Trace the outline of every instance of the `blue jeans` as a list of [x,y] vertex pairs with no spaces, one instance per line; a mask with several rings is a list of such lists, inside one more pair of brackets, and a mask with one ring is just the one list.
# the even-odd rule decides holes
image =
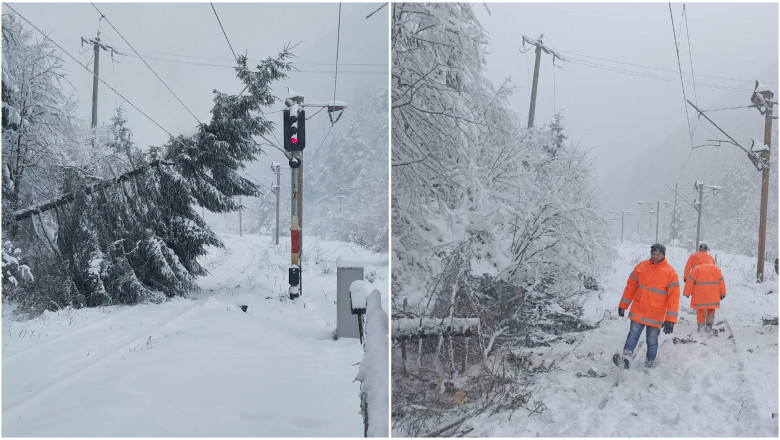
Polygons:
[[654,327],[644,325],[631,320],[630,323],[630,329],[624,347],[624,354],[629,354],[633,352],[637,345],[642,331],[646,328],[646,333],[647,351],[646,360],[650,362],[654,361],[657,355],[658,343],[658,338],[661,329]]

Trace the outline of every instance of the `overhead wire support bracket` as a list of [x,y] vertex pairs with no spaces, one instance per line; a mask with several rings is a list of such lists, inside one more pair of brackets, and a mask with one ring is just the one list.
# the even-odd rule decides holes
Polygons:
[[747,153],[747,156],[757,169],[759,172],[766,168],[769,168],[769,164],[767,163],[755,152],[747,149],[740,144],[732,137],[726,132],[722,129],[713,121],[701,110],[694,104],[690,100],[686,100],[688,104],[692,106],[699,114],[701,116],[708,120],[708,121],[720,131],[735,145]]

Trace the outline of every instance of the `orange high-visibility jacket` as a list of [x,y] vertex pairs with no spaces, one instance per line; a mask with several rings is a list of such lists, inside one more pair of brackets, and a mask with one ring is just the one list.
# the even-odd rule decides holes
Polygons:
[[687,278],[693,268],[699,265],[707,263],[715,264],[713,257],[705,251],[698,251],[690,256],[686,264],[683,276],[685,282],[687,283]]
[[695,309],[708,309],[719,308],[721,295],[726,296],[726,290],[725,282],[720,269],[713,264],[702,264],[695,267],[688,276],[685,284],[684,293],[686,297],[691,296],[691,307]]
[[620,302],[619,307],[626,310],[630,305],[629,319],[653,327],[660,328],[665,320],[677,324],[680,294],[678,276],[665,259],[656,264],[649,259],[639,263],[629,277]]

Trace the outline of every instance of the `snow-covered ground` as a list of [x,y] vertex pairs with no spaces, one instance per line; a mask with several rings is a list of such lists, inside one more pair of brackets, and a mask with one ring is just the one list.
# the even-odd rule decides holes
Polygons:
[[[629,327],[629,319],[618,317],[616,309],[628,276],[638,262],[649,257],[649,245],[626,243],[619,248],[619,256],[611,276],[605,280],[604,291],[596,292],[585,301],[585,316],[593,323],[600,322],[597,328],[577,334],[575,343],[533,349],[535,364],[556,362],[552,372],[538,374],[533,399],[544,402],[545,410],[531,414],[527,411],[503,412],[490,416],[484,413],[467,422],[461,430],[474,429],[466,435],[477,437],[735,437],[778,437],[778,325],[765,325],[762,319],[778,317],[778,290],[776,275],[772,271],[767,282],[759,285],[751,281],[755,275],[755,258],[727,255],[712,252],[724,274],[728,295],[716,313],[716,326],[720,331],[718,336],[699,335],[696,329],[696,314],[689,306],[690,300],[682,297],[679,321],[672,334],[661,333],[656,368],[647,370],[643,365],[646,347],[643,333],[630,370],[618,370],[611,361],[612,355],[622,350]],[[668,248],[667,259],[680,275],[689,255],[684,249]]]
[[[213,249],[204,262],[210,274],[200,280],[201,293],[155,305],[118,306],[49,312],[30,320],[14,320],[11,315],[13,305],[3,304],[2,339],[2,436],[67,437],[170,436],[205,437],[245,436],[254,437],[362,437],[364,424],[360,412],[360,383],[355,380],[364,351],[358,339],[332,339],[336,324],[336,258],[341,255],[357,255],[373,262],[383,259],[352,244],[304,238],[303,296],[293,302],[287,299],[287,271],[291,251],[287,240],[277,248],[268,237],[224,235],[225,249]],[[365,277],[382,295],[383,307],[388,310],[388,266],[372,263],[366,266]]]

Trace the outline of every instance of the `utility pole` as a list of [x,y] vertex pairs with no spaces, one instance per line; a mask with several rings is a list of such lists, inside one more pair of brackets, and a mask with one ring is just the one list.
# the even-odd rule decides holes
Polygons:
[[339,213],[341,213],[341,200],[347,196],[341,195],[337,195],[339,196],[335,196],[339,199]]
[[677,226],[678,228],[677,219],[677,184],[675,184],[675,196],[673,208],[672,227],[672,240],[676,239],[677,237]]
[[695,202],[694,206],[698,213],[696,238],[694,250],[698,250],[700,239],[701,220],[703,208],[703,193],[705,188],[712,189],[713,195],[717,195],[718,191],[722,188],[720,186],[712,185],[707,185],[697,180],[694,184],[695,189],[699,192],[699,198],[698,202]]
[[271,169],[276,175],[276,184],[274,188],[273,187],[276,197],[276,204],[275,227],[275,245],[279,246],[279,223],[280,201],[280,164],[274,161],[271,165]]
[[94,54],[93,73],[92,109],[91,122],[91,127],[95,128],[97,124],[97,110],[98,92],[99,70],[99,59],[100,49],[110,51],[112,55],[115,53],[122,55],[121,53],[117,51],[112,47],[101,43],[99,35],[99,31],[95,39],[86,40],[84,37],[81,37],[82,46],[85,43],[93,45]]
[[660,203],[671,204],[671,202],[657,200],[655,210],[650,201],[640,201],[637,203],[641,205],[646,203],[650,208],[650,214],[655,214],[656,218],[655,241],[655,243],[658,243],[659,228],[660,210]]
[[764,145],[760,152],[760,156],[762,160],[767,166],[763,168],[762,173],[761,198],[759,224],[758,250],[757,263],[757,282],[763,282],[764,274],[767,214],[767,209],[769,182],[769,171],[771,140],[772,124],[774,103],[772,100],[774,96],[769,88],[762,86],[756,80],[756,87],[751,98],[751,100],[765,117]]
[[536,41],[523,34],[523,47],[527,43],[536,47],[535,54],[536,55],[531,96],[530,106],[528,120],[528,128],[532,128],[534,124],[535,107],[536,103],[538,80],[541,56],[542,51],[553,56],[553,66],[555,58],[558,58],[566,62],[555,50],[548,47],[542,42],[543,34],[540,34],[540,36]]
[[624,233],[624,216],[626,213],[630,213],[630,211],[621,211],[621,244],[623,243]]

